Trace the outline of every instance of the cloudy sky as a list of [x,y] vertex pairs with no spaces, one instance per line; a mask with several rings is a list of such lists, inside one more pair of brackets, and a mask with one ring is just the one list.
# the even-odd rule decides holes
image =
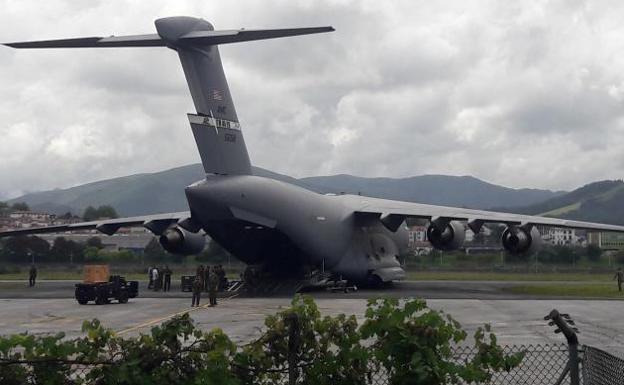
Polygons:
[[[295,177],[344,173],[359,175],[400,177],[424,174],[470,175],[505,186],[570,189],[595,180],[622,178],[624,167],[624,19],[623,1],[542,1],[520,2],[482,1],[227,1],[46,1],[0,0],[0,41],[154,33],[153,19],[182,14],[209,19],[219,29],[333,25],[335,33],[222,46],[221,54],[253,164]],[[24,192],[70,186],[111,177],[161,170],[200,161],[185,115],[194,110],[176,54],[163,48],[56,50],[16,50],[0,46],[0,199],[15,197]]]

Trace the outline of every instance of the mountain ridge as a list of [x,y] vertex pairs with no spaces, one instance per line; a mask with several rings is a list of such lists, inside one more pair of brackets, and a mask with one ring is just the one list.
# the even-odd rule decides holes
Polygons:
[[[254,166],[253,174],[294,184],[319,193],[361,193],[368,196],[414,202],[484,209],[494,206],[506,206],[519,207],[537,203],[564,193],[535,189],[514,189],[485,182],[471,176],[425,175],[400,178],[375,177],[371,178],[354,176],[348,174],[295,178]],[[200,164],[192,164],[152,173],[142,173],[102,180],[62,189],[58,189],[29,193],[8,201],[9,203],[26,202],[32,209],[60,214],[67,212],[80,213],[88,206],[111,205],[122,215],[137,215],[188,210],[184,194],[184,187],[196,181],[204,178],[204,172]]]
[[566,219],[571,219],[592,222],[599,222],[620,225],[624,225],[624,180],[605,180],[587,184],[568,193],[548,199],[540,203],[514,208],[505,207],[496,209],[499,211],[522,214],[548,216]]

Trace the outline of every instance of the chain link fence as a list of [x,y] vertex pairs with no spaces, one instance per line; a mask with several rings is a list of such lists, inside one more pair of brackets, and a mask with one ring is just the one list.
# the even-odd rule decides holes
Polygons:
[[584,346],[582,365],[582,381],[584,385],[598,385],[607,384],[620,385],[624,384],[624,359],[615,356],[602,350],[589,346]]
[[[568,364],[568,344],[537,344],[535,345],[508,345],[503,348],[506,354],[524,352],[524,358],[519,366],[508,372],[494,372],[489,384],[555,385]],[[12,362],[0,362],[0,385],[19,385],[11,379],[16,378],[15,373],[27,373],[28,384],[36,385],[43,384],[96,384],[102,382],[100,367],[115,363],[94,363],[67,361],[30,362],[26,361]],[[582,385],[624,385],[624,360],[599,349],[585,345],[582,350]],[[454,358],[459,362],[469,361],[477,353],[476,348],[469,346],[455,347]],[[368,377],[368,385],[391,385],[389,375],[382,370],[370,373]],[[275,375],[275,384],[289,384],[288,368]],[[561,384],[569,384],[569,376]],[[300,378],[296,383],[303,383]]]
[[[505,354],[524,353],[524,357],[520,365],[508,372],[497,372],[493,374],[490,384],[515,384],[532,385],[555,384],[565,367],[568,361],[568,345],[562,344],[509,345],[503,347]],[[470,359],[477,353],[475,349],[470,347],[456,349],[456,358],[462,361],[466,361]]]

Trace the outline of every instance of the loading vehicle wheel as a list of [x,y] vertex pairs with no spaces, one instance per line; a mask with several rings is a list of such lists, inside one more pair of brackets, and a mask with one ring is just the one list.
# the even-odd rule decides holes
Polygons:
[[101,289],[98,289],[96,295],[96,299],[95,301],[96,305],[102,305],[108,303],[108,299],[106,293],[106,291]]
[[124,304],[128,302],[128,296],[126,292],[124,291],[119,294],[118,301],[120,304]]

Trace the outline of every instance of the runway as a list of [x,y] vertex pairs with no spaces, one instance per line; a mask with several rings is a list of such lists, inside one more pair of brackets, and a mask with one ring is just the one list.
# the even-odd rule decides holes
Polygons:
[[[216,308],[189,308],[190,300],[175,298],[138,298],[127,304],[113,304],[101,306],[91,305],[80,306],[70,299],[0,299],[0,335],[26,332],[38,334],[65,332],[68,337],[80,336],[82,322],[97,317],[104,326],[126,335],[134,335],[144,332],[174,315],[188,312],[202,329],[222,328],[236,342],[248,341],[259,335],[265,317],[288,305],[290,300],[286,298],[235,298],[222,300]],[[470,332],[485,323],[490,323],[503,344],[530,344],[563,342],[563,337],[554,333],[542,318],[552,309],[556,308],[573,316],[581,333],[580,337],[581,343],[593,345],[620,354],[624,354],[624,319],[621,315],[624,309],[624,303],[613,301],[551,300],[490,300],[468,299],[429,299],[428,303],[432,308],[443,310],[454,317]],[[324,315],[333,315],[341,313],[355,314],[361,322],[364,318],[366,300],[357,298],[317,298],[316,302]]]
[[[323,291],[316,291],[309,294],[317,298],[357,298],[366,299],[382,295],[403,298],[416,297],[434,299],[571,299],[593,299],[589,297],[556,297],[534,296],[512,293],[504,289],[517,285],[545,284],[553,282],[537,281],[445,281],[406,281],[396,282],[390,287],[379,290],[361,288],[357,291],[346,294],[340,292],[334,293]],[[74,298],[74,286],[77,281],[59,280],[39,281],[36,286],[32,288],[28,287],[28,281],[0,281],[0,298],[11,299],[53,299]],[[174,280],[170,292],[165,293],[148,290],[146,281],[139,281],[139,293],[141,298],[190,298],[190,293],[180,291],[180,281]],[[282,294],[281,296],[291,297],[291,294]],[[556,282],[560,285],[567,282]],[[246,296],[242,292],[240,296]]]
[[[437,281],[433,282],[406,282],[384,291],[359,291],[355,293],[312,293],[323,315],[354,314],[363,321],[367,298],[382,295],[402,297],[424,297],[432,308],[442,310],[456,318],[469,333],[485,323],[490,323],[502,344],[531,344],[564,342],[563,337],[555,332],[542,318],[553,308],[572,315],[581,333],[579,337],[581,342],[624,356],[624,301],[573,299],[528,299],[521,296],[502,292],[500,288],[513,283],[503,282],[459,282]],[[190,295],[176,290],[169,293],[156,293],[142,290],[141,296],[127,304],[93,305],[79,306],[73,298],[73,282],[40,282],[33,291],[21,282],[0,282],[0,335],[24,332],[39,334],[65,332],[68,337],[80,336],[82,322],[97,317],[104,326],[124,335],[133,335],[148,332],[150,328],[178,314],[189,312],[199,327],[204,329],[221,328],[236,342],[248,341],[259,335],[266,316],[274,313],[291,302],[289,297],[257,298],[222,298],[217,308],[190,308]]]

